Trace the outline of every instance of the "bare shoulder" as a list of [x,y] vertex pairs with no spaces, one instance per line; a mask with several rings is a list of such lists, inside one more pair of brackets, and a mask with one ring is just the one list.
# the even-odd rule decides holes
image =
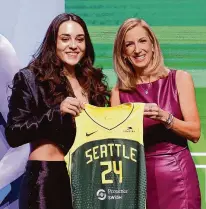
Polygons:
[[176,81],[179,83],[186,81],[192,81],[192,77],[191,74],[183,70],[177,70],[176,75]]
[[110,97],[111,106],[115,106],[120,104],[119,91],[119,89],[117,85],[116,85],[112,88],[111,93],[111,99]]
[[182,93],[181,95],[187,94],[187,92],[188,92],[192,93],[194,90],[194,85],[193,80],[191,74],[185,71],[181,70],[177,70],[176,75],[176,83],[177,89],[179,94]]
[[116,85],[112,88],[111,93],[114,94],[119,94],[119,89],[117,85]]

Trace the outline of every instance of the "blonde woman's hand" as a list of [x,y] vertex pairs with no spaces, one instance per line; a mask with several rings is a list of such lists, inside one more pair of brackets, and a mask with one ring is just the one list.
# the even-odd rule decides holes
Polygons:
[[168,112],[163,110],[155,103],[146,103],[144,109],[144,116],[145,116],[152,119],[161,121],[162,122],[166,122],[169,116],[169,113]]
[[77,98],[72,97],[68,97],[62,101],[60,105],[60,111],[62,115],[67,114],[67,113],[72,115],[73,116],[78,116],[80,112],[81,114],[82,109],[84,109],[84,104],[77,99]]

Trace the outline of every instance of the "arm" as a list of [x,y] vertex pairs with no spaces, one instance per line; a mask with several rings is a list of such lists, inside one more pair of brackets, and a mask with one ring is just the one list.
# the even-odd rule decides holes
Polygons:
[[117,86],[116,86],[112,89],[111,93],[111,97],[110,100],[111,106],[116,106],[121,104],[119,94],[119,90]]
[[189,73],[182,71],[177,71],[176,83],[179,96],[180,107],[183,115],[184,121],[174,118],[174,121],[172,129],[177,133],[185,137],[194,142],[198,141],[200,137],[200,120],[197,107],[194,88],[194,84],[191,76]]
[[32,108],[34,108],[35,101],[32,94],[26,78],[22,72],[18,72],[14,77],[13,82],[12,94],[9,101],[9,110],[7,123],[5,131],[7,141],[11,147],[16,147],[27,143],[32,142],[38,139],[43,138],[51,139],[57,137],[59,132],[62,121],[62,118],[59,110],[59,106],[52,108],[47,110],[44,114],[40,115],[35,114]]
[[[194,87],[193,81],[191,76],[189,73],[182,71],[177,71],[176,80],[176,82],[179,98],[180,107],[182,112],[183,118],[183,120],[180,120],[174,117],[170,128],[175,132],[180,135],[195,143],[199,140],[200,136],[200,121],[196,103]],[[145,115],[149,117],[154,119],[159,120],[164,124],[169,116],[168,112],[161,109],[155,104],[147,104],[145,107]]]

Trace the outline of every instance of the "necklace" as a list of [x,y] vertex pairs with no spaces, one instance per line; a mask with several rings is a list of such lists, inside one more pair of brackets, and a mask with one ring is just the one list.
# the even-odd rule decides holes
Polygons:
[[150,78],[149,76],[149,81],[148,86],[149,87],[145,88],[142,86],[147,83],[143,83],[143,81],[141,77],[139,76],[140,79],[142,83],[141,82],[140,86],[145,93],[146,94],[150,93],[149,92],[150,87],[151,89],[152,83],[150,82]]

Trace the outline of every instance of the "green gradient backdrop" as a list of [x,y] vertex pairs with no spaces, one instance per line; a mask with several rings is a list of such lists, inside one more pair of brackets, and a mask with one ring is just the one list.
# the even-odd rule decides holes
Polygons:
[[116,79],[113,69],[112,62],[112,50],[115,35],[120,24],[126,19],[132,17],[137,17],[145,19],[152,27],[158,38],[159,39],[165,60],[165,64],[169,67],[179,69],[183,69],[191,73],[195,82],[197,103],[200,114],[202,130],[201,138],[198,144],[190,144],[190,146],[197,169],[201,186],[202,200],[202,209],[206,208],[206,136],[206,110],[205,106],[206,98],[206,0],[143,0],[145,1],[129,0],[125,1],[119,0],[66,0],[66,12],[72,12],[81,16],[86,22],[95,48],[96,56],[96,66],[104,67],[104,72],[108,75],[109,83],[111,88],[115,83]]

